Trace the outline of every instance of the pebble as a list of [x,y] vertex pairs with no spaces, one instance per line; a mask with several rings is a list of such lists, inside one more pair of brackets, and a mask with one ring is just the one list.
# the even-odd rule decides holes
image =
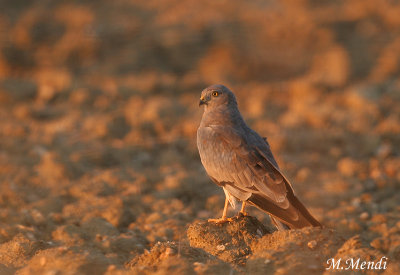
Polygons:
[[113,271],[117,269],[116,265],[111,264],[111,265],[108,266],[107,271]]
[[64,252],[68,250],[69,249],[65,246],[61,246],[57,248],[59,252]]
[[205,268],[205,264],[200,262],[194,262],[193,265],[194,265],[194,269],[196,272],[197,273],[203,273]]
[[315,249],[317,245],[317,242],[315,240],[311,240],[313,241],[308,242],[307,246],[311,249]]
[[350,158],[343,158],[337,163],[337,167],[339,171],[342,175],[350,177],[351,176],[355,175],[358,169],[358,165],[357,162]]
[[225,250],[225,245],[221,245],[223,244],[219,245],[218,244],[217,249],[218,251],[222,251]]
[[364,212],[360,214],[360,219],[363,220],[367,220],[369,217],[369,213],[368,212]]
[[167,247],[165,251],[165,253],[167,256],[174,255],[175,254],[175,250],[173,248]]
[[26,236],[29,240],[34,241],[36,239],[33,233],[29,232],[25,234],[27,235]]
[[392,152],[392,146],[389,144],[381,144],[376,151],[376,155],[381,158],[385,158],[389,156]]
[[355,207],[359,207],[361,204],[361,198],[355,197],[357,198],[353,198],[351,202],[351,206],[352,205]]
[[196,267],[203,267],[206,265],[203,263],[199,262],[195,262],[192,264]]

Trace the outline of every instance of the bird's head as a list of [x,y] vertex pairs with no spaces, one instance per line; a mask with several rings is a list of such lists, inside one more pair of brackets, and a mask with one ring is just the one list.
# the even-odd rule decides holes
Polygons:
[[224,105],[237,104],[236,101],[235,95],[229,89],[223,85],[213,85],[208,87],[202,91],[200,99],[199,106],[204,105],[206,110],[209,109],[213,109]]

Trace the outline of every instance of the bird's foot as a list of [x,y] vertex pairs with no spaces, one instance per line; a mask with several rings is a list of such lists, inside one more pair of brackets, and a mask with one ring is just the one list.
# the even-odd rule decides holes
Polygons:
[[226,218],[209,219],[208,218],[208,222],[212,222],[218,224],[222,224],[227,222],[231,222],[232,220],[232,218],[228,218],[224,217]]
[[243,216],[245,217],[250,215],[248,213],[244,211],[239,211],[241,212],[238,212],[237,216],[240,216],[238,217]]

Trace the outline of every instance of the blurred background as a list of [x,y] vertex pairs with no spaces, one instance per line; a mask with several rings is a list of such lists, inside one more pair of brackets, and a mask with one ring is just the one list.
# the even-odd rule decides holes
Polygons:
[[[12,252],[8,258],[0,257],[0,273],[24,269],[27,274],[40,265],[31,255],[51,246],[34,246],[40,239],[70,249],[77,255],[88,249],[93,253],[97,235],[114,234],[115,244],[103,249],[102,268],[112,264],[119,268],[159,241],[178,241],[185,237],[185,225],[195,220],[219,216],[223,207],[224,193],[208,179],[201,165],[196,148],[196,131],[202,115],[198,100],[201,90],[214,83],[225,84],[236,93],[241,111],[249,125],[263,136],[267,136],[280,166],[305,204],[320,221],[349,237],[359,233],[370,241],[389,232],[399,219],[400,141],[400,3],[396,1],[349,0],[323,1],[306,0],[230,1],[121,0],[111,1],[49,1],[1,0],[0,8],[0,251],[10,251],[10,244],[25,242],[36,249]],[[117,245],[129,242],[142,245],[133,252]],[[250,211],[267,225],[269,219],[259,211]]]

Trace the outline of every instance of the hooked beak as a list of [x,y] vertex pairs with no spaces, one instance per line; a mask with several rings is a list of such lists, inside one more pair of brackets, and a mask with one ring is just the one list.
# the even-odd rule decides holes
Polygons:
[[201,99],[200,97],[199,106],[200,107],[202,105],[207,105],[208,104],[204,97],[202,97]]

